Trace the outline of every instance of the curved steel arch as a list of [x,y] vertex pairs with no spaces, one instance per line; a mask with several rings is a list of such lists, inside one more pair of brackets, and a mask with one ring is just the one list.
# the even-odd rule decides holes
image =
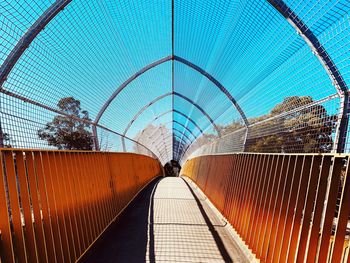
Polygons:
[[177,61],[190,67],[198,72],[209,80],[219,88],[221,92],[223,92],[233,105],[239,113],[246,126],[250,125],[243,111],[236,101],[229,92],[220,82],[207,72],[203,69],[187,60],[178,56],[173,56],[168,56],[164,58],[154,62],[146,66],[136,73],[131,77],[119,86],[117,89],[110,97],[102,107],[96,117],[94,123],[98,123],[102,116],[105,111],[110,104],[119,94],[122,90],[126,87],[134,80],[138,77],[152,68],[168,61],[173,60]]
[[53,18],[69,4],[73,0],[58,0],[53,3],[34,23],[24,34],[20,39],[7,57],[4,62],[0,68],[0,87],[1,89],[4,82],[5,82],[9,74],[19,59],[32,42],[37,36]]
[[203,130],[200,128],[198,124],[189,117],[185,115],[185,114],[180,111],[173,109],[173,112],[176,113],[177,113],[182,116],[189,120],[191,123],[195,125],[198,130],[199,130],[201,134],[203,134]]
[[188,127],[189,126],[186,126],[180,122],[175,120],[172,121],[172,122],[177,124],[184,128],[186,130],[195,138],[199,137],[195,135],[194,134]]
[[343,152],[347,133],[348,119],[347,115],[349,106],[349,101],[348,88],[341,74],[336,65],[328,53],[325,48],[314,34],[309,28],[295,12],[282,0],[267,0],[287,21],[291,26],[295,28],[318,59],[328,75],[332,82],[337,92],[341,99],[341,104],[342,108],[339,115],[337,129],[335,137],[336,147],[336,152]]
[[[178,148],[183,148],[185,144],[186,146],[187,142],[179,137],[178,135],[174,135],[173,137],[175,141],[176,140],[178,143],[178,145],[182,146],[180,147]],[[174,146],[174,143],[173,144]]]
[[171,134],[169,135],[165,137],[164,136],[164,140],[169,138],[170,137],[178,139],[177,141],[183,145],[188,144],[186,141],[181,138],[180,137],[179,135],[175,134]]
[[207,117],[207,118],[218,134],[220,137],[221,135],[220,130],[219,130],[214,121],[210,116],[203,108],[193,101],[187,97],[179,93],[175,92],[169,92],[159,96],[147,104],[139,110],[133,118],[128,124],[123,133],[124,137],[128,131],[137,118],[149,107],[158,101],[168,96],[177,96],[187,101],[198,109],[203,115]]
[[[177,120],[174,120],[161,124],[165,126],[170,123],[175,123],[179,125],[189,132],[193,137],[195,139],[199,136],[194,135],[192,131],[186,126],[180,122],[176,121]],[[181,133],[183,132],[177,129],[175,129],[177,131]],[[188,137],[189,141],[193,141],[194,140],[190,140]],[[153,136],[148,137],[150,138]],[[175,128],[171,128],[173,129]]]
[[183,133],[182,132],[181,130],[174,128],[173,127],[173,131],[177,131],[178,132],[186,138],[189,142],[190,144],[196,137],[192,140],[185,134]]
[[[161,115],[156,116],[152,121],[147,124],[148,126],[148,124],[152,124],[153,122],[157,120],[163,116],[165,116],[166,114],[173,113],[171,112],[177,113],[182,116],[186,118],[188,120],[199,130],[201,134],[203,134],[203,130],[198,126],[198,124],[189,117],[180,111],[173,109],[175,110],[169,110],[160,114]],[[146,130],[144,128],[141,133],[142,133]]]

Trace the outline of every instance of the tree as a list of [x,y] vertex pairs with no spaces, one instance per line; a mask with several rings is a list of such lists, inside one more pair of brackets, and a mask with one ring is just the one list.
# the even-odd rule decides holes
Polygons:
[[[93,144],[92,134],[90,130],[90,124],[85,121],[91,121],[91,120],[87,111],[81,109],[80,105],[80,101],[75,99],[72,97],[67,97],[60,100],[57,105],[59,109],[71,117],[60,115],[55,116],[51,123],[49,121],[43,129],[38,130],[38,135],[40,139],[47,141],[50,146],[54,146],[59,149],[78,150],[92,150]],[[75,118],[83,119],[84,121],[79,121]]]
[[[336,115],[328,115],[324,106],[317,104],[297,110],[300,107],[313,104],[313,99],[309,96],[292,96],[284,99],[282,103],[276,105],[269,114],[249,122],[253,123],[262,122],[250,128],[250,138],[247,142],[249,151],[258,152],[284,152],[286,153],[301,152],[309,153],[314,152],[330,152],[333,144],[332,134],[334,131],[336,123]],[[275,118],[272,118],[283,113],[287,114]]]
[[12,148],[13,146],[12,144],[14,141],[10,136],[8,133],[3,133],[2,137],[3,135],[3,138],[2,139],[4,144],[4,148]]
[[231,124],[225,125],[217,125],[218,128],[220,132],[221,136],[223,136],[227,134],[229,134],[244,127],[241,122],[237,121],[233,121]]

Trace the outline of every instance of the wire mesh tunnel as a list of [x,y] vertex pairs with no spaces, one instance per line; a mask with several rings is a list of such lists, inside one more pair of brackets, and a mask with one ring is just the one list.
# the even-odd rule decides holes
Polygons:
[[[6,2],[1,3],[2,44],[0,60],[2,145],[20,148],[53,148],[50,144],[38,137],[38,131],[56,116],[65,114],[57,105],[60,99],[71,97],[80,101],[82,109],[88,112],[88,128],[94,140],[94,149],[118,151],[144,151],[159,157],[164,163],[174,158],[182,163],[193,153],[208,152],[258,151],[263,152],[347,152],[347,100],[349,25],[349,4],[345,1],[328,2],[268,1],[251,2],[220,1],[201,3],[190,1],[143,1],[134,3],[127,1],[116,3],[109,1],[87,3],[83,1],[59,1],[40,4],[34,1]],[[189,140],[189,130],[193,131],[194,138]],[[165,131],[159,134],[151,130]]]
[[49,1],[25,0],[17,1],[5,0],[0,3],[0,147],[13,149],[72,150],[137,153],[158,159],[163,165],[172,160],[184,165],[186,161],[202,155],[245,152],[286,154],[299,153],[349,153],[350,149],[347,134],[349,123],[349,101],[348,84],[350,80],[350,3],[346,0],[319,0],[209,1],[177,0],[99,1],[65,0]]

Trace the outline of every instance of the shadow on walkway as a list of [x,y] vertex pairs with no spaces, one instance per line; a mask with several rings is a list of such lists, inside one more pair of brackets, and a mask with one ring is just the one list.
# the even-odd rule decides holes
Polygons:
[[220,236],[216,230],[205,210],[200,200],[195,193],[188,183],[187,181],[182,178],[185,183],[189,189],[194,198],[203,217],[208,227],[208,228],[212,235],[219,250],[221,255],[225,262],[233,262]]
[[[153,214],[153,195],[158,183],[162,179],[155,179],[142,191],[139,194],[120,216],[105,232],[95,243],[79,262],[84,263],[91,263],[134,262],[144,262],[147,249],[148,237],[148,220],[149,208],[151,212],[150,226],[153,226],[152,222]],[[154,257],[154,241],[153,232],[150,228],[150,262],[155,262]]]
[[[134,262],[156,262],[156,258],[164,260],[164,254],[172,257],[175,252],[176,259],[191,259],[192,254],[194,260],[215,258],[210,251],[206,251],[202,243],[206,242],[210,239],[214,241],[211,246],[217,247],[219,254],[224,262],[233,262],[223,242],[227,242],[227,238],[223,241],[221,235],[217,230],[225,226],[220,226],[214,225],[206,212],[201,201],[188,183],[183,179],[185,192],[189,190],[187,197],[188,198],[192,195],[194,199],[184,199],[179,196],[172,194],[172,200],[177,200],[181,202],[186,202],[182,206],[177,207],[174,202],[168,202],[157,190],[156,201],[160,196],[157,207],[158,218],[154,223],[154,215],[156,214],[154,210],[155,194],[158,184],[160,184],[159,190],[165,194],[164,190],[175,191],[174,185],[169,185],[164,188],[164,182],[169,182],[166,180],[160,183],[163,179],[159,178],[150,183],[135,199],[126,209],[122,214],[106,231],[79,262],[89,263]],[[196,209],[199,209],[197,216],[200,219],[197,224],[191,224],[183,222],[178,218],[193,218],[193,214]],[[186,209],[193,209],[184,207],[190,204],[188,200],[192,200],[199,207],[188,212],[191,214],[183,214]],[[180,250],[178,242],[182,243],[186,250]],[[206,255],[198,255],[198,251],[204,251]],[[171,210],[174,214],[170,214],[170,206],[176,210]],[[170,215],[162,215],[166,210]],[[175,247],[167,247],[167,244],[171,244]],[[176,229],[181,232],[177,234],[174,232]],[[190,235],[190,239],[186,240],[187,235]],[[179,182],[183,181],[178,177]],[[208,237],[212,235],[212,239]]]

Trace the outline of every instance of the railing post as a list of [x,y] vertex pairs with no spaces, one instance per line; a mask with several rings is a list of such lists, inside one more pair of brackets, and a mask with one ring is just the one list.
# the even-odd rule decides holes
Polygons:
[[247,152],[247,140],[249,133],[249,126],[250,128],[249,124],[247,127],[246,125],[246,131],[243,144],[243,152]]
[[123,135],[121,138],[121,140],[123,152],[126,152],[125,138]]
[[335,153],[341,153],[345,152],[345,148],[347,132],[348,124],[348,111],[349,97],[347,92],[345,92],[341,95],[340,100],[340,107],[339,112],[337,118],[335,135],[332,152]]
[[101,150],[100,149],[98,139],[97,129],[96,125],[94,125],[92,126],[93,138],[95,149],[97,151]]

